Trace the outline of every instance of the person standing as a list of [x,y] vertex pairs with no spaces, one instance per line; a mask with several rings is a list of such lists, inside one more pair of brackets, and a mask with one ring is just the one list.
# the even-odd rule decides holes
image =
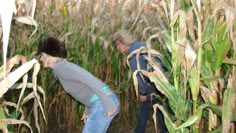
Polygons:
[[[153,92],[154,93],[158,94],[157,90],[154,85],[153,86],[149,79],[140,73],[137,74],[138,86],[138,95],[139,101],[138,118],[138,122],[136,127],[134,131],[136,133],[145,133],[145,132],[147,121],[149,117],[150,105],[159,102],[157,99],[152,97]],[[133,41],[131,36],[128,33],[128,32],[120,30],[113,34],[112,38],[112,42],[114,46],[118,51],[127,56],[134,51],[142,47],[146,47],[146,43],[145,42]],[[157,113],[157,119],[159,124],[158,125],[161,133],[165,133],[166,131],[166,127],[164,122],[164,118],[160,110],[158,110]],[[144,55],[148,55],[146,54],[140,54],[139,58],[140,68],[142,70],[147,70],[148,66],[148,61],[146,60]],[[137,62],[136,55],[135,55],[128,59],[132,72],[133,72],[138,69],[137,66]]]
[[88,71],[80,66],[73,63],[69,62],[65,59],[67,54],[67,51],[64,44],[59,40],[53,37],[49,37],[41,40],[39,42],[37,54],[41,56],[39,58],[44,66],[52,69],[55,77],[60,83],[63,87],[65,91],[69,94],[76,100],[84,105],[85,105],[85,110],[83,116],[81,120],[84,120],[85,124],[82,133],[106,133],[110,124],[114,117],[118,114],[120,106],[119,101],[115,93],[103,82]]

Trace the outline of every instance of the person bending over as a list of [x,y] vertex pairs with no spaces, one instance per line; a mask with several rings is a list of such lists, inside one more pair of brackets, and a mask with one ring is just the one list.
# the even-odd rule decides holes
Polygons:
[[44,66],[52,69],[55,77],[60,83],[66,92],[70,95],[76,100],[84,105],[85,105],[85,110],[82,119],[85,123],[82,133],[106,133],[109,126],[114,117],[118,114],[119,110],[119,101],[115,93],[103,82],[88,71],[80,66],[70,62],[66,60],[67,51],[64,44],[56,38],[52,37],[48,37],[39,41],[38,50],[38,55],[40,55],[40,61]]
[[[139,107],[138,112],[138,122],[134,132],[137,133],[145,133],[146,124],[149,117],[150,105],[152,105],[156,103],[161,103],[157,99],[152,97],[152,94],[157,94],[161,95],[159,91],[158,93],[157,90],[154,85],[153,86],[149,79],[140,73],[137,74],[138,86]],[[131,36],[125,31],[117,31],[117,32],[113,34],[112,39],[113,44],[116,49],[123,54],[127,56],[134,51],[142,47],[146,47],[146,46],[145,42],[133,41]],[[165,133],[166,131],[166,127],[165,125],[163,116],[160,110],[158,110],[156,115],[159,124],[159,128],[161,133]],[[147,70],[147,66],[148,62],[145,58],[146,57],[144,56],[148,54],[140,54],[139,58],[140,68],[142,70]],[[128,60],[132,71],[133,72],[138,69],[137,66],[137,62],[136,55],[134,55]]]

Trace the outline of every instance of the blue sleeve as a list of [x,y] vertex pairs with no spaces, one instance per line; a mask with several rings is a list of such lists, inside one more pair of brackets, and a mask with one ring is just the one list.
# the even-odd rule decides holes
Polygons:
[[168,74],[168,70],[164,65],[162,61],[161,57],[157,56],[156,58],[155,56],[155,61],[158,63],[160,68],[163,73]]
[[[154,86],[152,86],[150,85],[150,81],[148,77],[144,76],[140,73],[137,74],[138,86],[139,94],[143,95],[147,95],[148,93],[153,91],[154,90],[155,90]],[[144,55],[147,55],[145,54],[141,54],[139,58],[140,68],[142,70],[147,70],[147,65],[148,61],[145,59]],[[133,72],[136,70],[137,70],[137,65],[136,56],[133,56],[133,57],[129,59],[130,66]]]

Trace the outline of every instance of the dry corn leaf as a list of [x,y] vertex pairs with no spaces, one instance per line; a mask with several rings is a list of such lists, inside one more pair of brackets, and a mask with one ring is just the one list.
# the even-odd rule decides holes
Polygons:
[[138,84],[137,75],[139,71],[140,70],[137,70],[133,72],[133,83],[134,85],[137,98],[138,100]]
[[30,16],[24,16],[20,17],[16,17],[12,18],[14,19],[18,22],[25,24],[32,25],[36,28],[35,29],[32,33],[30,37],[31,37],[36,33],[38,26],[37,22]]
[[[43,100],[45,105],[46,97],[45,93],[42,87],[38,86],[37,87],[37,91],[39,91],[43,96]],[[10,89],[21,89],[22,88],[24,84],[22,83],[18,83],[14,84],[11,88],[10,86]],[[33,84],[31,83],[27,83],[27,88],[33,88]]]
[[9,119],[0,119],[0,125],[2,123],[6,123],[12,125],[16,125],[23,124],[29,128],[31,133],[33,133],[33,131],[28,122],[23,120]]
[[1,87],[0,93],[0,97],[2,97],[9,88],[14,84],[26,73],[32,68],[35,63],[37,63],[37,60],[36,59],[32,59],[32,60],[22,65],[17,69],[6,76],[7,77],[3,79],[0,83],[0,89]]
[[18,100],[17,109],[17,111],[22,97],[25,91],[27,84],[28,78],[28,74],[26,73],[23,77],[23,83],[21,84],[23,84],[20,95]]
[[162,57],[162,55],[158,52],[156,50],[143,47],[140,47],[140,48],[133,51],[127,56],[127,61],[126,59],[127,64],[129,67],[130,69],[129,59],[133,57],[135,55],[136,55],[137,67],[138,70],[140,70],[139,59],[138,61],[140,54],[145,53],[147,53],[149,57],[151,56],[156,57],[154,56],[158,56]]
[[6,69],[7,52],[9,37],[11,24],[13,12],[16,13],[16,11],[15,0],[1,0],[0,3],[0,15],[2,24],[3,32],[3,56],[4,72],[4,78],[6,75],[5,71]]
[[[46,123],[46,119],[42,105],[40,101],[40,98],[37,92],[37,75],[40,69],[40,65],[37,61],[34,65],[32,80],[33,88],[35,97],[42,112],[43,116],[43,117]],[[36,106],[35,104],[34,106]]]
[[142,33],[142,36],[146,41],[147,37],[146,35],[149,30],[153,28],[152,26],[149,26],[145,28]]
[[208,130],[211,130],[217,127],[217,116],[211,109],[207,109],[209,110],[209,114],[208,118],[209,122],[208,121],[209,125]]
[[33,92],[29,93],[27,96],[26,95],[22,101],[22,104],[24,104],[28,102],[30,100],[35,98],[34,93],[35,92]]
[[147,43],[147,48],[151,49],[152,47],[152,42],[151,44],[152,39],[157,38],[160,36],[160,33],[156,33],[156,34],[150,36],[148,39],[146,45]]
[[[157,124],[156,123],[157,119],[156,121],[156,114],[158,108],[162,113],[164,117],[165,123],[167,127],[169,132],[173,133],[177,131],[175,131],[176,126],[175,123],[173,123],[168,115],[162,105],[158,104],[154,104],[153,106],[154,112],[153,111],[153,116],[152,116],[155,123],[156,126]],[[156,127],[155,128],[157,131]]]
[[165,83],[168,83],[169,82],[162,70],[157,62],[155,62],[151,59],[147,57],[146,58],[151,66],[154,70],[153,73],[157,75],[160,80]]
[[137,59],[139,59],[140,49],[141,49],[145,48],[143,47],[140,48],[133,51],[128,55],[126,60],[127,64],[129,67],[130,68],[131,68],[129,63],[129,59],[133,57],[135,55],[136,55],[137,67],[138,70],[140,70],[139,60]]
[[[6,68],[5,73],[8,74],[15,65],[20,63],[20,60],[23,65],[26,61],[27,62],[25,57],[21,55],[17,55],[8,60],[6,64]],[[0,69],[0,79],[2,79],[4,77],[3,66],[1,66]]]
[[223,1],[219,1],[216,5],[217,5],[214,9],[214,15],[217,15],[218,12],[223,9],[224,11],[224,15],[226,19],[227,25],[227,31],[225,31],[230,33],[230,35],[231,40],[234,40],[233,26],[235,22],[236,16],[235,6],[234,8],[230,3],[230,2]]
[[[158,92],[159,90],[162,94],[166,94],[164,90],[163,92],[163,88],[151,78],[156,76],[157,75],[153,72],[150,72],[142,70],[140,70],[141,73],[147,77],[149,77],[150,80],[155,83],[156,89],[158,89]],[[163,79],[162,78],[162,80],[163,80]]]
[[[172,23],[174,19],[175,5],[175,0],[171,0],[170,3],[170,10],[169,15],[170,13],[170,19]],[[170,25],[171,25],[171,24],[170,23]]]
[[[33,113],[34,111],[35,124],[38,131],[40,133],[40,129],[38,117],[38,110],[37,109],[39,108],[37,108],[39,104],[38,103],[37,99],[35,99],[34,102],[34,106]],[[46,122],[46,119],[45,120]]]
[[69,36],[74,32],[66,32],[68,33],[63,33],[65,34],[60,35],[59,39],[60,41],[65,42],[65,41],[68,37]]
[[194,42],[196,40],[194,30],[195,26],[194,28],[194,17],[193,8],[191,7],[187,12],[186,17],[187,15],[186,19],[187,29],[190,37]]
[[26,8],[27,6],[26,11],[27,9],[26,13],[27,11],[27,16],[32,16],[30,17],[34,18],[35,11],[37,3],[36,4],[36,0],[29,0],[31,1],[27,1],[26,6],[27,4]]
[[185,61],[186,64],[185,64],[187,71],[188,75],[189,74],[192,67],[197,57],[196,53],[192,47],[190,43],[187,43],[185,49],[185,59],[186,63]]
[[[23,108],[19,108],[17,107],[18,105],[17,104],[12,102],[4,101],[3,103],[2,101],[3,108],[5,106],[6,107],[11,106],[9,107],[14,107],[16,110],[18,108],[17,112],[18,111],[21,113],[20,120],[24,120],[25,118],[24,113],[22,109]],[[8,113],[6,114],[10,116],[10,114],[7,108],[5,108],[5,112]]]

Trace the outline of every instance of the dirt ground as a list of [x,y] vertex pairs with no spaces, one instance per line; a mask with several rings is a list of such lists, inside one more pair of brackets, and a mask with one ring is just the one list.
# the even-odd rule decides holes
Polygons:
[[[136,121],[134,120],[124,120],[124,118],[118,115],[118,116],[115,117],[110,126],[107,133],[134,133],[134,130],[136,125]],[[50,128],[47,129],[46,133],[79,133],[82,129],[84,127],[79,126],[75,128],[69,130],[68,127],[58,126],[58,124],[54,123],[49,126]],[[151,117],[153,115],[151,114],[149,119],[147,123],[146,133],[156,133],[155,130],[154,123]]]
[[[136,126],[136,118],[137,108],[136,103],[130,105],[133,105],[129,107],[129,115],[126,114],[124,112],[120,112],[113,120],[109,128],[107,133],[134,133],[134,130]],[[83,128],[83,124],[79,124],[74,126],[68,127],[68,123],[61,122],[63,123],[63,124],[57,122],[61,120],[60,119],[55,117],[52,113],[50,116],[48,127],[45,132],[48,133],[77,133],[81,132],[82,128]],[[156,133],[154,123],[152,118],[153,112],[153,110],[151,109],[149,114],[149,118],[147,122],[146,132],[144,133]],[[126,115],[127,115],[128,119],[125,118]],[[63,122],[63,117],[61,118]]]
[[[135,126],[136,126],[135,122],[129,123],[128,124],[127,120],[125,120],[121,119],[119,116],[115,118],[111,124],[108,130],[108,133],[134,133]],[[147,123],[146,133],[156,133],[155,130],[154,123],[151,117],[153,115],[151,114],[150,113],[149,119]]]

